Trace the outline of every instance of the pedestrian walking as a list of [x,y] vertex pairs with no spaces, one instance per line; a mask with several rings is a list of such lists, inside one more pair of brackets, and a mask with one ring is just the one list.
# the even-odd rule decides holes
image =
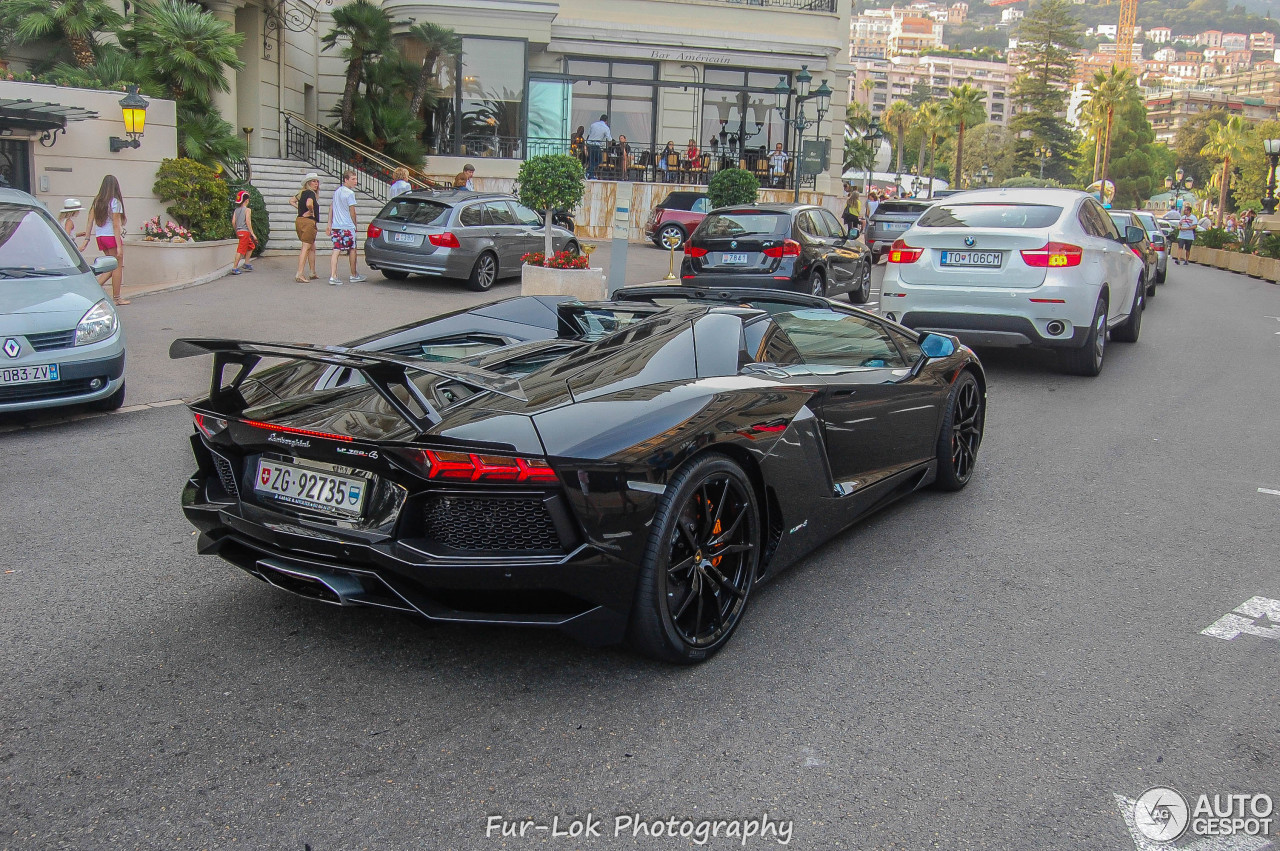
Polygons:
[[253,271],[253,265],[249,262],[252,253],[257,245],[252,226],[252,212],[249,207],[251,196],[247,190],[239,190],[236,195],[232,218],[233,226],[238,240],[236,257],[230,274],[238,275],[245,271]]
[[872,189],[870,193],[866,205],[866,220],[869,222],[876,212],[881,202],[880,196],[877,190]]
[[859,228],[861,224],[861,205],[858,191],[855,186],[850,186],[848,192],[842,214],[842,220],[845,225],[847,233],[852,231],[853,228]]
[[453,182],[454,188],[469,191],[474,191],[473,178],[476,170],[473,164],[468,163],[464,165],[463,170],[456,175]]
[[590,126],[586,137],[587,157],[586,175],[587,179],[595,179],[597,170],[604,156],[605,146],[613,141],[610,128],[607,122],[608,118],[607,114],[601,114],[600,118]]
[[350,274],[349,282],[354,283],[366,280],[357,270],[357,253],[355,243],[355,237],[357,226],[357,210],[354,189],[357,179],[357,172],[348,170],[343,173],[342,180],[331,201],[328,228],[333,248],[331,259],[331,274],[329,280],[330,285],[342,285],[343,281],[337,277],[338,257],[345,254],[349,258]]
[[300,192],[292,198],[292,202],[296,209],[295,230],[301,245],[295,281],[304,283],[317,279],[315,242],[317,234],[319,215],[318,193],[320,185],[319,175],[313,172],[306,175],[301,184]]
[[1178,224],[1178,231],[1177,235],[1178,245],[1183,250],[1183,259],[1179,262],[1183,265],[1189,265],[1189,254],[1196,235],[1197,221],[1189,210],[1184,210]]
[[69,198],[64,200],[63,206],[58,215],[58,220],[68,237],[75,243],[77,235],[85,238],[82,242],[77,244],[82,252],[88,244],[87,232],[77,232],[78,226],[76,219],[83,208],[79,199]]
[[110,279],[112,299],[117,306],[131,303],[121,297],[124,260],[124,245],[123,236],[126,218],[121,188],[116,176],[108,174],[104,178],[91,206],[90,229],[100,251],[116,259],[117,267],[112,272],[97,276],[100,286]]
[[403,167],[398,167],[392,172],[393,182],[389,189],[389,197],[394,198],[402,194],[412,191],[413,187],[409,180],[409,172],[407,168]]

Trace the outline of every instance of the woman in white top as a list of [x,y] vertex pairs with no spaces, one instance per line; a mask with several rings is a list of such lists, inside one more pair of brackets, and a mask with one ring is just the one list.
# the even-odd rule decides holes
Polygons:
[[90,227],[100,251],[117,259],[117,269],[98,277],[100,285],[109,277],[111,281],[113,302],[118,306],[131,303],[121,298],[123,266],[123,235],[126,218],[120,186],[115,176],[108,174],[104,178],[91,207]]
[[394,198],[405,193],[412,191],[413,188],[408,179],[409,175],[408,169],[404,167],[398,167],[393,171],[392,176],[394,180],[389,189],[389,197]]

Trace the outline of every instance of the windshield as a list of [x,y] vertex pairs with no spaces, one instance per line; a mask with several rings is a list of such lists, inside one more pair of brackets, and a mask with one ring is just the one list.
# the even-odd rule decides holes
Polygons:
[[786,214],[757,212],[727,212],[709,214],[698,229],[698,235],[706,237],[733,237],[748,234],[763,234],[786,233],[790,231],[790,217]]
[[51,219],[35,207],[10,203],[0,203],[0,268],[12,276],[18,276],[21,270],[58,275],[68,275],[89,271],[83,259],[61,228]]
[[406,198],[399,198],[389,203],[378,218],[420,225],[443,224],[447,221],[449,206],[433,200]]
[[1058,206],[1030,204],[939,204],[927,210],[915,224],[919,227],[990,228],[1003,229],[1029,229],[1050,227],[1060,217],[1063,208]]

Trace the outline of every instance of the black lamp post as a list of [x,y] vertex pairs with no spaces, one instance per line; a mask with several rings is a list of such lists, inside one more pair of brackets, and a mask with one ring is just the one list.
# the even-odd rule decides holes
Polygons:
[[994,175],[992,171],[985,163],[978,171],[976,175],[982,187],[988,186],[991,182]]
[[1172,190],[1175,196],[1174,209],[1181,211],[1181,201],[1180,197],[1183,190],[1191,190],[1194,180],[1193,176],[1185,175],[1184,169],[1180,167],[1175,170],[1175,176],[1166,177],[1165,182],[1166,188]]
[[[776,101],[775,107],[784,125],[795,129],[798,142],[802,141],[804,133],[809,127],[819,124],[829,109],[832,92],[826,80],[822,80],[818,89],[810,94],[810,89],[813,77],[807,70],[807,65],[802,65],[802,70],[796,75],[794,90],[788,83],[785,77],[780,77],[777,85],[774,90]],[[795,203],[800,201],[799,163],[800,144],[796,144],[793,156],[796,165],[794,172],[795,179],[794,196]],[[810,100],[816,100],[816,118],[811,121],[805,109],[805,103]],[[795,104],[795,117],[790,116],[790,105]]]
[[864,189],[864,194],[869,196],[873,170],[880,143],[886,137],[879,123],[879,119],[873,118],[870,122],[863,138],[868,145],[871,153],[867,168],[867,180]]
[[1277,166],[1280,161],[1280,139],[1268,139],[1263,141],[1264,151],[1269,161],[1268,180],[1265,195],[1261,200],[1264,214],[1269,215],[1274,215],[1277,207],[1277,200],[1275,192],[1276,186],[1276,176]]
[[140,148],[140,138],[144,132],[146,111],[149,105],[148,101],[139,95],[138,86],[131,86],[126,96],[119,101],[122,113],[127,140],[115,136],[109,138],[110,151],[114,153],[126,148]]
[[1038,148],[1036,155],[1039,162],[1039,175],[1041,180],[1043,180],[1046,161],[1052,157],[1052,150],[1044,145]]

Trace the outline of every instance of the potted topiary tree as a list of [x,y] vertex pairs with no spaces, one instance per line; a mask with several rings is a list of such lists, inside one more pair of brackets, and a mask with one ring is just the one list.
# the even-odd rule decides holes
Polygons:
[[751,172],[743,169],[732,168],[719,171],[711,179],[708,186],[708,199],[712,208],[735,205],[755,204],[760,187],[758,180]]
[[522,295],[566,294],[586,300],[602,299],[605,295],[603,270],[588,268],[587,257],[554,252],[552,232],[553,212],[558,209],[572,209],[580,203],[584,192],[584,171],[581,162],[569,155],[551,154],[532,157],[521,165],[518,175],[518,195],[522,204],[543,214],[544,252],[524,255],[522,271]]

